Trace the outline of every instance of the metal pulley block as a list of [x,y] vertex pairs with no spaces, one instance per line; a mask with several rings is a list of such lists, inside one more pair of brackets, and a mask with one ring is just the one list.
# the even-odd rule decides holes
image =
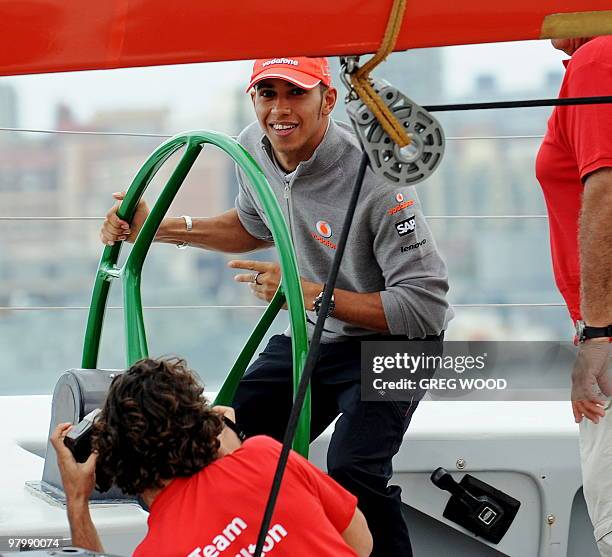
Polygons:
[[354,94],[349,94],[346,107],[348,115],[359,139],[370,160],[371,168],[377,175],[398,185],[414,185],[428,178],[440,164],[444,153],[445,141],[444,131],[438,121],[428,112],[384,80],[372,80],[372,85],[411,137],[411,142],[408,146],[401,148],[388,136],[368,107]]

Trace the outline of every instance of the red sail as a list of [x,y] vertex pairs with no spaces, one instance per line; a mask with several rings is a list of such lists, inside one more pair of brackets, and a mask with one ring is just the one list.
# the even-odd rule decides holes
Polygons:
[[[108,0],[96,1],[72,0],[0,0],[0,75],[4,75],[244,59],[273,56],[361,54],[375,51],[380,43],[393,0],[312,0],[302,3],[283,0],[207,0],[175,2],[164,0]],[[430,0],[409,2],[396,50],[423,47],[534,39],[561,33],[594,35],[612,32],[611,4],[609,0],[514,0],[508,3],[485,0]]]

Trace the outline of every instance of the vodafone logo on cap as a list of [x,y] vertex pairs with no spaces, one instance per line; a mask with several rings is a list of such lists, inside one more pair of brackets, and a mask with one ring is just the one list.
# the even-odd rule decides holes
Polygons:
[[276,64],[283,64],[297,66],[299,65],[299,61],[294,59],[282,58],[276,58],[274,59],[268,60],[264,62],[263,61],[262,67],[266,68],[265,67]]
[[331,237],[332,235],[332,230],[330,224],[325,221],[321,220],[316,223],[316,227],[317,231],[322,237],[327,238]]

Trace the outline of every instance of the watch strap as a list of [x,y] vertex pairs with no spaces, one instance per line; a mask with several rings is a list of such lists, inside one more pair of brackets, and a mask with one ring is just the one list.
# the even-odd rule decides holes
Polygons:
[[227,427],[231,430],[236,434],[240,441],[246,441],[246,435],[242,429],[232,420],[226,416],[223,416],[223,421],[226,427]]
[[594,327],[585,325],[583,331],[583,337],[586,339],[598,338],[607,337],[612,337],[612,324],[605,327]]
[[[313,309],[316,315],[318,316],[321,308],[323,296],[325,288],[325,283],[323,289],[315,298],[313,302]],[[333,291],[331,297],[326,317],[330,317],[335,310],[335,301]]]

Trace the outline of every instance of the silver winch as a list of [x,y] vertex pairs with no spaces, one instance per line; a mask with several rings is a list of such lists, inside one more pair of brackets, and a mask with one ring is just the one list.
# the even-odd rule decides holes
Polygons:
[[357,57],[342,58],[342,80],[349,90],[346,100],[346,110],[357,135],[370,160],[371,169],[378,175],[398,185],[414,185],[428,178],[438,167],[444,154],[445,140],[444,132],[439,122],[426,110],[384,80],[376,79],[370,80],[373,87],[406,130],[411,138],[411,143],[402,148],[395,144],[379,123],[371,111],[356,94],[350,82],[350,75],[357,67]]

